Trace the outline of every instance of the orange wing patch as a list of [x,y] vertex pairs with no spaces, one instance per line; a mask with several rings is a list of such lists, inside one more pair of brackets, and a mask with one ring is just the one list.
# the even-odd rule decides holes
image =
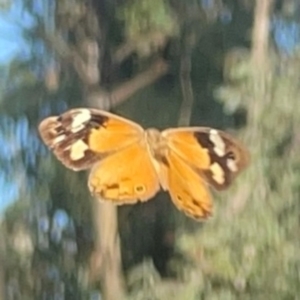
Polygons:
[[155,195],[158,191],[160,189],[158,177],[150,156],[146,147],[142,142],[131,145],[124,149],[109,156],[102,161],[95,165],[91,171],[89,178],[89,188],[92,194],[113,201],[115,204],[134,203],[138,201],[146,201]]
[[[143,129],[138,125],[134,123],[121,118],[112,117],[108,116],[104,122],[100,125],[96,126],[92,128],[88,137],[88,144],[91,150],[100,153],[105,153],[112,152],[125,147],[133,143],[138,142],[141,138],[143,133]],[[95,119],[96,114],[94,114]]]
[[194,165],[201,169],[209,169],[211,161],[208,149],[201,146],[197,141],[194,136],[193,132],[187,131],[175,131],[167,130],[161,134],[166,135],[168,144],[168,145],[172,151],[174,151],[183,159],[190,164]]
[[170,152],[167,158],[169,166],[168,175],[168,189],[172,199],[177,208],[182,211],[189,216],[197,220],[206,219],[211,215],[213,206],[210,193],[205,182],[199,175],[174,152]]

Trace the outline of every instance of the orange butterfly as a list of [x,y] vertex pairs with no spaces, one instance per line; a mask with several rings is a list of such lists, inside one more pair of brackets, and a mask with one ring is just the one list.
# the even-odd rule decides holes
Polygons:
[[207,185],[211,185],[218,190],[226,189],[235,177],[247,166],[249,159],[248,151],[234,139],[224,132],[215,129],[202,127],[192,127],[168,129],[161,132],[156,129],[144,129],[136,123],[107,112],[95,109],[80,108],[70,110],[59,116],[48,117],[39,124],[40,135],[45,143],[65,166],[76,171],[92,168],[87,183],[92,194],[119,205],[149,200],[161,189],[168,190],[173,201],[177,208],[189,216],[198,220],[204,219],[212,214],[212,200]]

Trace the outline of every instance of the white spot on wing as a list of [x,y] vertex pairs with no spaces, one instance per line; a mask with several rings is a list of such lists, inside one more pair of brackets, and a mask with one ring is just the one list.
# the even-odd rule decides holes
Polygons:
[[222,138],[219,134],[217,130],[213,129],[211,131],[210,129],[209,137],[210,141],[215,145],[214,150],[217,155],[221,157],[225,155],[225,144]]
[[89,110],[87,109],[81,109],[80,111],[74,118],[71,125],[71,131],[74,133],[79,131],[84,128],[84,123],[90,120],[91,116],[91,114]]
[[72,146],[70,150],[70,158],[75,161],[80,159],[84,157],[85,153],[85,152],[88,148],[88,145],[81,140],[77,140]]
[[66,137],[66,135],[62,134],[63,135],[58,135],[55,139],[54,137],[52,144],[53,142],[53,146],[54,145],[63,141]]
[[233,172],[237,172],[238,170],[238,168],[235,160],[231,159],[227,159],[227,165],[229,169]]
[[213,163],[210,167],[211,173],[212,171],[213,176],[212,176],[215,181],[219,184],[223,184],[225,180],[224,176],[224,172],[220,165],[217,163]]

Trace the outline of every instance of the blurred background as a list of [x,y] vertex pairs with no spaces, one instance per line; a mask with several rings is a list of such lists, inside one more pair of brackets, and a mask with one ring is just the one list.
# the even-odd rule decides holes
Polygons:
[[[300,299],[300,154],[300,50],[300,0],[10,0],[0,0],[0,165],[0,299],[43,300],[78,299],[131,300]],[[147,203],[117,208],[99,203],[89,195],[85,172],[75,173],[63,167],[42,143],[36,128],[43,118],[61,113],[72,107],[96,107],[120,114],[148,127],[166,128],[187,125],[209,126],[225,130],[238,138],[250,149],[252,163],[227,192],[213,193],[215,200],[214,217],[206,222],[195,222],[176,210],[166,193],[161,193]]]

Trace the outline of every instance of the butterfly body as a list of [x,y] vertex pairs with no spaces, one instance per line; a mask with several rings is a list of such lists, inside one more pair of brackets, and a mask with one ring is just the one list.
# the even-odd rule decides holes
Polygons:
[[227,188],[233,180],[248,163],[249,157],[247,150],[226,133],[214,129],[202,127],[195,127],[177,128],[160,131],[154,128],[144,130],[141,126],[133,122],[110,113],[94,109],[81,108],[68,111],[57,117],[48,117],[40,123],[39,130],[43,141],[51,148],[54,153],[67,167],[77,171],[91,168],[88,183],[91,193],[99,198],[112,201],[116,204],[124,204],[150,200],[160,189],[169,191],[171,198],[178,209],[183,210],[187,215],[197,219],[207,218],[212,213],[212,203],[208,184],[220,190]]

